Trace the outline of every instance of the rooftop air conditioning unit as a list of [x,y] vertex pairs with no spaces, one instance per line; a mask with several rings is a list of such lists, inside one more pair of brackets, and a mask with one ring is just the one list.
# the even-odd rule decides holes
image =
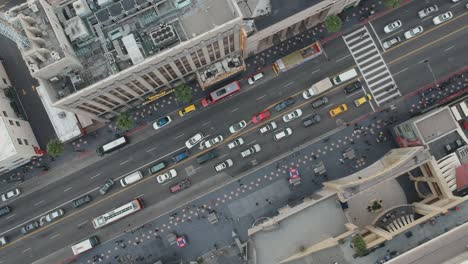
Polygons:
[[62,112],[59,112],[58,115],[59,118],[62,119],[66,118],[66,114],[63,110]]
[[60,57],[59,53],[55,51],[51,51],[50,54],[50,55],[53,59],[57,61],[60,60],[61,57]]
[[38,65],[34,63],[32,63],[28,65],[28,67],[31,73],[37,72],[39,69]]

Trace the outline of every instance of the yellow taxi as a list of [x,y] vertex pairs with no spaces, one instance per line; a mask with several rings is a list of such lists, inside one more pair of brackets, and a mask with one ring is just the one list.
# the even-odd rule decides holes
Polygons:
[[372,96],[370,94],[366,94],[366,95],[360,98],[355,100],[354,103],[354,104],[358,107],[364,104],[372,99]]
[[345,113],[348,109],[348,106],[346,104],[342,104],[334,108],[332,108],[329,112],[330,116],[333,117],[334,117],[343,113],[344,111]]
[[181,117],[185,116],[187,114],[196,110],[196,108],[194,104],[187,106],[186,107],[182,109],[178,112]]

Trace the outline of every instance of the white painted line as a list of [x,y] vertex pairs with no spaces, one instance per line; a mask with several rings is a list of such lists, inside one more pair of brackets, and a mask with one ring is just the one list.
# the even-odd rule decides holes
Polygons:
[[153,148],[146,150],[146,152],[150,152],[156,149],[157,149],[157,147],[153,147]]
[[[382,42],[375,30],[371,22],[368,23],[376,37],[379,43],[382,50],[384,51],[385,49],[383,47]],[[371,38],[372,40],[372,37]]]
[[285,85],[284,87],[287,87],[293,84],[294,82],[295,81],[291,82]]
[[335,61],[338,62],[347,58],[351,56],[351,54],[349,54]]
[[407,70],[408,70],[408,68],[404,68],[404,69],[392,75],[395,76]]
[[209,124],[210,122],[211,124],[211,121],[207,121],[209,122],[205,122],[205,123],[201,125],[204,126],[205,126]]
[[262,95],[264,96],[261,96],[256,99],[257,101],[265,97],[267,95]]
[[52,239],[53,239],[61,235],[59,234],[57,234],[49,238]]
[[310,73],[313,74],[321,70],[322,69],[318,69],[313,71]]
[[232,110],[230,111],[233,112],[234,112],[238,110],[240,108],[236,108]]
[[30,248],[28,248],[22,251],[24,253],[32,249]]
[[347,97],[351,97],[359,93],[364,92],[365,94],[365,90],[361,89],[351,94],[345,96]]
[[43,200],[39,202],[35,204],[33,205],[36,206],[44,202],[44,200]]
[[173,139],[177,139],[185,135],[183,134],[177,136]]
[[451,6],[449,7],[452,8],[460,4],[460,2],[455,4]]
[[255,140],[251,142],[246,144],[247,145],[248,145],[252,144],[256,142],[256,140]]
[[230,154],[225,154],[219,157],[220,159]]
[[425,18],[424,18],[420,21],[424,21],[433,17],[433,15],[429,16]]
[[101,175],[101,173],[96,175],[95,175],[91,177],[91,179],[95,178]]
[[127,160],[122,162],[119,164],[122,165],[130,161],[131,160]]
[[136,197],[136,198],[140,198],[144,196],[144,194],[141,194]]
[[203,166],[199,166],[199,167],[194,168],[195,171],[201,168]]
[[4,219],[9,219],[15,216],[17,214],[13,214],[9,216]]
[[68,188],[63,191],[66,192],[70,190],[71,189],[73,188],[71,187]]
[[417,63],[422,63],[426,61],[427,60],[429,59],[427,58],[424,59]]
[[445,51],[447,51],[455,47],[455,45],[452,46],[444,50]]
[[87,223],[89,221],[85,221],[79,224],[77,225],[80,226],[81,226]]

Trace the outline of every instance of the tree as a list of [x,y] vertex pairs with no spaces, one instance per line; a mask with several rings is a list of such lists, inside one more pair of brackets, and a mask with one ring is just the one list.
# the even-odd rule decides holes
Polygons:
[[47,150],[48,154],[54,158],[62,154],[64,150],[64,145],[61,141],[57,139],[54,139],[49,141],[46,148],[47,148]]
[[129,130],[133,128],[134,127],[134,123],[132,118],[129,114],[125,113],[122,114],[117,117],[116,126],[121,130]]
[[385,6],[389,8],[395,8],[399,6],[401,4],[402,0],[385,0]]
[[363,238],[359,235],[355,235],[352,239],[352,243],[354,247],[356,254],[359,257],[364,256],[368,254],[368,251],[367,246]]
[[185,84],[184,84],[175,88],[175,93],[177,100],[178,101],[182,103],[189,103],[192,99],[192,91],[191,87]]
[[341,19],[337,16],[336,15],[332,15],[332,16],[327,17],[325,21],[325,25],[328,32],[333,33],[340,31],[341,27],[342,27],[342,23]]

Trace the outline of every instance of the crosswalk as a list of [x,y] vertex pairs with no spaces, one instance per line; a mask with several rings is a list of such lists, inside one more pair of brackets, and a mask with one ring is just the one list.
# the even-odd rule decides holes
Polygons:
[[401,94],[397,87],[395,82],[386,64],[381,55],[375,42],[371,36],[365,25],[357,30],[347,35],[343,36],[344,41],[356,63],[374,99],[374,102],[379,106],[391,100],[401,96]]

